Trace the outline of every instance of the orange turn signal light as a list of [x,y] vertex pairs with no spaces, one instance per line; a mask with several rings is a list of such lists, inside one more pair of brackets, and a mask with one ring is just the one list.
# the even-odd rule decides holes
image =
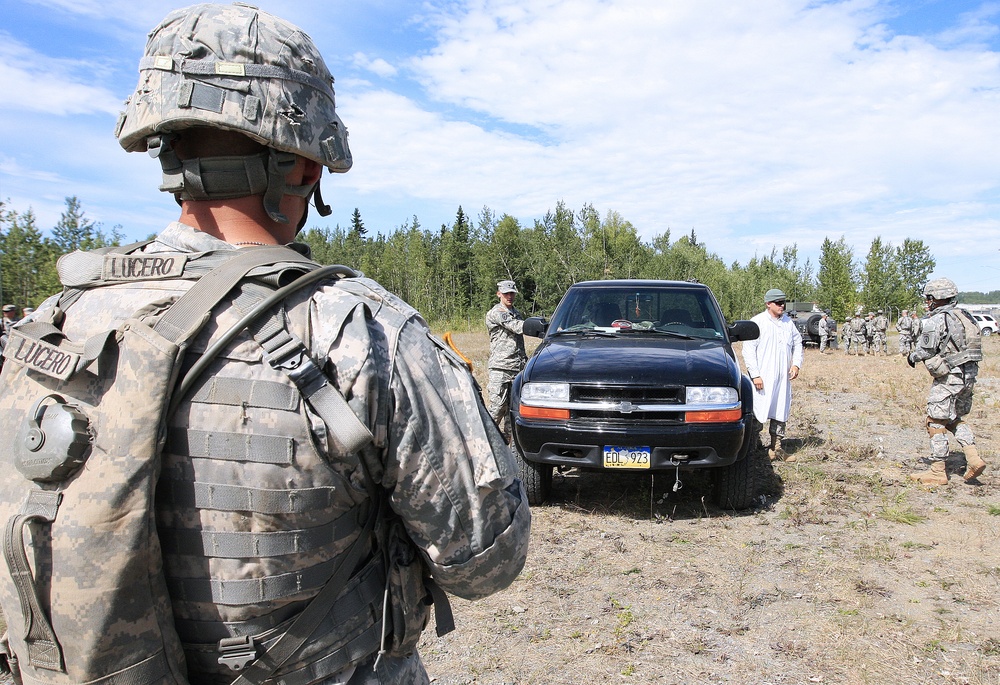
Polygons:
[[742,409],[738,407],[733,409],[713,411],[692,411],[686,413],[685,421],[688,423],[723,423],[739,421],[742,416]]
[[549,408],[537,407],[519,404],[519,413],[522,418],[530,419],[568,420],[570,417],[570,411],[566,409]]

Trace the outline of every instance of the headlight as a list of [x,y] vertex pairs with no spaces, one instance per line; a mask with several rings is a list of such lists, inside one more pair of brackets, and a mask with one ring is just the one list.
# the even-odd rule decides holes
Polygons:
[[569,383],[540,383],[530,382],[525,384],[521,388],[520,401],[526,403],[565,402],[569,401]]
[[705,387],[695,386],[686,388],[686,404],[701,405],[708,404],[715,405],[730,405],[738,402],[738,394],[735,388],[729,387]]

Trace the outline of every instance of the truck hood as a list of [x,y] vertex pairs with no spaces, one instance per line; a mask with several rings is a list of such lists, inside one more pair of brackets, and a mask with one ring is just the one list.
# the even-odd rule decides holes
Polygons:
[[739,369],[734,359],[728,355],[725,341],[689,340],[643,334],[624,334],[614,338],[565,335],[544,340],[536,350],[521,376],[524,382],[562,382],[652,386],[677,385],[682,378],[689,385],[739,387]]

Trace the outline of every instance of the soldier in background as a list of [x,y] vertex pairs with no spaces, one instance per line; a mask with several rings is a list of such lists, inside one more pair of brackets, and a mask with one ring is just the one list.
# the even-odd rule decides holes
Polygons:
[[821,353],[825,353],[827,349],[828,341],[830,337],[830,321],[827,313],[824,312],[818,324],[818,331],[820,339],[819,350]]
[[910,475],[912,479],[924,484],[944,485],[949,481],[945,461],[949,453],[948,431],[954,434],[960,446],[964,449],[967,466],[963,477],[966,482],[972,481],[984,471],[987,465],[978,453],[973,432],[963,419],[971,410],[979,363],[982,359],[981,340],[978,327],[971,315],[956,307],[958,289],[954,282],[946,278],[939,278],[928,282],[924,291],[929,313],[921,320],[920,330],[908,359],[911,366],[922,360],[933,379],[927,402],[927,417],[925,423],[930,438],[931,466],[930,470]]
[[874,345],[874,337],[875,333],[874,320],[874,312],[869,312],[863,321],[864,347],[866,354],[875,354]]
[[898,344],[900,354],[907,357],[911,349],[912,340],[911,329],[912,322],[908,310],[903,309],[894,327],[899,334]]
[[513,304],[517,291],[514,281],[504,280],[497,283],[498,302],[486,315],[486,325],[490,338],[490,353],[488,363],[488,376],[487,391],[489,402],[489,412],[509,444],[511,437],[509,408],[511,381],[524,367],[527,360],[523,335],[523,317]]
[[828,332],[830,348],[831,350],[835,350],[839,349],[838,336],[838,327],[836,319],[828,314]]
[[876,352],[879,352],[884,355],[888,355],[887,346],[887,334],[888,320],[882,309],[879,309],[873,323],[874,332],[873,339]]
[[845,354],[850,356],[853,338],[852,321],[852,317],[847,317],[844,321],[842,336],[845,348]]
[[866,325],[865,320],[857,312],[852,319],[851,323],[852,339],[852,343],[855,350],[855,355],[860,356],[864,356],[867,352]]
[[0,335],[4,335],[8,334],[13,326],[18,320],[16,316],[16,306],[12,304],[5,304],[2,309],[2,330],[0,330]]

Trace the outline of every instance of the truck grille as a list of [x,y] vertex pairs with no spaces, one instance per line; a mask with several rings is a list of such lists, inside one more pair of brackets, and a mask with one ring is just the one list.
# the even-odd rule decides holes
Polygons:
[[572,385],[570,399],[574,402],[616,402],[679,404],[683,404],[685,400],[685,387],[681,386],[608,386],[586,385]]

